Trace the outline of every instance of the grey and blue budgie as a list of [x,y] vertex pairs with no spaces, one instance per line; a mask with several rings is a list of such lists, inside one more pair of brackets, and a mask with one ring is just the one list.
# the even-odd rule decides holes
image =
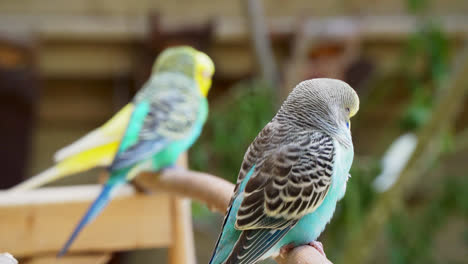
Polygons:
[[266,125],[249,147],[244,157],[233,196],[224,221],[222,231],[216,245],[210,264],[242,264],[253,263],[276,254],[282,250],[305,244],[317,245],[316,240],[332,217],[337,203],[344,195],[354,153],[350,130],[350,118],[357,113],[359,106],[359,99],[355,91],[345,82],[332,79],[313,79],[302,82],[295,87],[271,122]]

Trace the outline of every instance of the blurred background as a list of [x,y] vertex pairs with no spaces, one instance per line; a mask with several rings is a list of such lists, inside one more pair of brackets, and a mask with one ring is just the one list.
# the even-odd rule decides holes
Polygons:
[[[465,45],[468,34],[468,0],[387,0],[377,1],[245,0],[235,1],[217,0],[152,0],[83,0],[67,1],[45,0],[0,1],[0,158],[3,170],[0,187],[7,188],[49,167],[55,150],[72,142],[101,124],[127,103],[149,75],[154,58],[167,46],[186,44],[202,50],[213,58],[217,69],[209,96],[210,115],[201,137],[189,153],[190,168],[211,173],[235,182],[244,151],[262,127],[270,120],[289,91],[301,80],[318,77],[339,78],[349,83],[361,97],[361,110],[353,120],[352,131],[356,154],[345,199],[339,203],[335,216],[320,238],[329,259],[336,263],[468,263],[468,102],[465,98],[468,72]],[[195,235],[196,253],[200,264],[208,262],[223,216],[211,213],[205,206],[194,202],[192,207]],[[166,251],[147,249],[115,254],[110,263],[165,263]],[[95,170],[58,181],[57,185],[95,183],[102,170]]]

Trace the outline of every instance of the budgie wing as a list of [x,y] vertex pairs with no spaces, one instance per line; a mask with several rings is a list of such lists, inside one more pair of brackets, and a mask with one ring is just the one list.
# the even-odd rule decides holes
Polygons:
[[154,81],[148,85],[159,85],[158,90],[148,96],[154,97],[150,100],[144,99],[136,105],[118,152],[110,168],[111,170],[115,170],[127,167],[137,162],[148,158],[161,150],[171,142],[185,138],[192,132],[197,120],[199,108],[201,102],[200,97],[194,82],[188,79],[181,79],[177,81],[162,81],[156,82]]
[[269,155],[257,163],[254,173],[248,180],[243,191],[243,199],[236,216],[235,228],[243,231],[229,257],[227,263],[252,263],[256,261],[272,247],[305,215],[314,211],[323,201],[331,185],[335,152],[332,138],[320,132],[304,132],[292,140],[290,144],[285,145],[269,153]]

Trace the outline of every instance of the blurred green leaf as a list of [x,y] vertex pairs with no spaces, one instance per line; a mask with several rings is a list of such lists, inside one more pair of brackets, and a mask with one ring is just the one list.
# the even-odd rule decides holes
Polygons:
[[408,0],[407,3],[409,11],[415,13],[423,11],[427,8],[428,4],[428,0]]

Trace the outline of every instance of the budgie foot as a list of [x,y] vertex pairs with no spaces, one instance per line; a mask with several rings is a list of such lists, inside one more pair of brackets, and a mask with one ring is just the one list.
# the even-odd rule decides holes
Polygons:
[[290,243],[290,244],[285,245],[282,247],[281,247],[279,255],[281,256],[279,257],[285,259],[287,254],[292,250],[296,247],[295,246],[294,243]]
[[[279,257],[285,259],[287,254],[288,254],[296,247],[293,242],[282,247],[281,248],[279,253]],[[321,242],[317,241],[313,241],[309,243],[308,244],[308,245],[313,247],[314,248],[321,254],[325,257],[326,257],[326,255],[323,249],[323,246]]]
[[325,257],[326,257],[326,255],[323,249],[323,246],[321,242],[317,241],[313,241],[307,244],[313,247],[320,253]]

